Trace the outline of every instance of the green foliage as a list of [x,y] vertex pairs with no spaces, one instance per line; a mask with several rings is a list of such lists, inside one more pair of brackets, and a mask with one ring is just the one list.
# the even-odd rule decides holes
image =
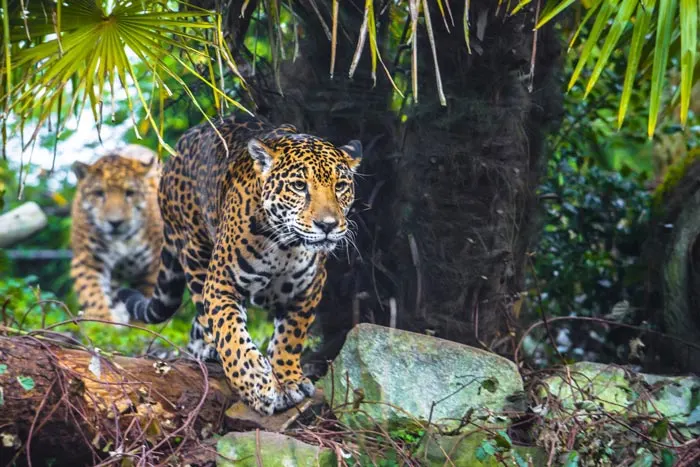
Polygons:
[[481,444],[476,451],[476,457],[479,461],[484,462],[490,457],[494,456],[496,454],[497,450],[495,443],[491,440],[484,440]]
[[[106,351],[114,351],[126,354],[139,355],[149,348],[173,350],[168,342],[184,349],[189,339],[189,331],[195,311],[187,296],[185,300],[186,305],[169,321],[161,325],[142,325],[153,332],[146,332],[132,327],[90,322],[81,322],[77,324],[70,321],[77,315],[77,308],[71,309],[64,304],[51,292],[43,291],[36,284],[37,276],[29,276],[23,279],[12,277],[0,280],[0,296],[6,304],[5,312],[9,326],[17,330],[28,331],[49,328],[54,331],[67,333],[85,345],[99,348]],[[248,316],[248,327],[254,342],[262,348],[273,331],[274,325],[269,321],[266,311],[250,308]]]
[[[586,66],[594,65],[586,84],[586,95],[593,89],[602,73],[609,67],[618,44],[630,44],[626,58],[625,77],[618,109],[617,127],[620,127],[629,111],[629,100],[640,74],[645,82],[650,80],[647,133],[651,139],[656,128],[663,95],[669,88],[665,78],[669,68],[679,67],[681,77],[680,90],[676,92],[676,99],[680,94],[680,121],[685,125],[688,118],[692,86],[699,78],[695,70],[698,45],[697,38],[697,25],[698,21],[697,2],[693,1],[678,0],[658,0],[638,0],[586,1],[562,0],[546,3],[536,27],[541,27],[575,3],[588,10],[583,18],[576,26],[570,46],[574,45],[579,37],[585,38],[575,49],[577,61],[568,84],[568,89],[572,88],[582,75]],[[532,0],[524,0],[515,6],[516,11]],[[676,63],[668,58],[677,53]]]
[[410,446],[414,446],[422,439],[425,434],[425,430],[417,427],[413,429],[409,427],[398,427],[388,432],[391,438],[402,442]]
[[[160,136],[159,128],[164,125],[153,118],[152,107],[163,104],[172,94],[171,89],[181,89],[206,118],[208,114],[199,104],[183,76],[187,76],[211,88],[218,109],[223,102],[238,106],[220,87],[212,62],[218,59],[217,71],[223,72],[223,67],[235,74],[237,70],[223,37],[218,15],[191,4],[153,0],[137,2],[129,0],[103,1],[67,0],[36,3],[5,0],[2,5],[4,63],[0,71],[0,106],[18,118],[20,126],[34,119],[39,128],[55,113],[59,128],[74,114],[79,117],[87,102],[99,127],[102,121],[103,101],[113,101],[119,86],[125,91],[130,114],[135,118],[134,103],[145,112],[144,116],[164,147],[170,147]],[[144,93],[142,82],[148,82],[159,89],[150,95]],[[142,62],[145,66],[144,73],[138,76],[132,62]],[[7,119],[2,119],[3,135],[7,134]],[[165,88],[167,78],[174,81],[175,86]],[[30,142],[36,138],[37,132],[28,134]]]
[[641,293],[641,279],[640,248],[646,237],[650,196],[639,180],[631,176],[627,178],[618,173],[596,168],[579,168],[567,161],[553,163],[550,177],[541,188],[547,195],[544,232],[537,249],[535,264],[540,290],[544,290],[542,298],[547,314],[559,316],[573,314],[585,316],[599,316],[609,313],[616,302]]

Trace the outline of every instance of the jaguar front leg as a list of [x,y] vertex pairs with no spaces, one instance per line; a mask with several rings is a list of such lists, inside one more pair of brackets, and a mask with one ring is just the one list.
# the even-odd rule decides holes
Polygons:
[[78,300],[85,317],[123,323],[129,323],[128,314],[111,309],[112,283],[111,276],[106,266],[95,260],[93,256],[88,254],[77,254],[73,259],[71,265],[71,277],[74,281]]
[[253,342],[246,327],[247,315],[242,295],[237,291],[234,278],[229,276],[225,270],[219,268],[215,253],[204,288],[204,312],[198,319],[204,330],[204,340],[215,346],[227,378],[243,399],[255,410],[264,415],[270,415],[276,411],[287,409],[303,399],[303,395],[284,390],[273,375],[272,368],[266,356],[259,351]]
[[306,290],[294,297],[293,301],[285,307],[283,312],[278,314],[275,318],[275,329],[272,339],[268,345],[267,354],[276,376],[287,391],[293,394],[297,398],[301,399],[305,396],[312,396],[314,392],[314,385],[303,373],[300,360],[309,329],[315,318],[315,308],[321,300],[322,292],[326,277],[324,266],[319,266],[319,269],[312,283]]

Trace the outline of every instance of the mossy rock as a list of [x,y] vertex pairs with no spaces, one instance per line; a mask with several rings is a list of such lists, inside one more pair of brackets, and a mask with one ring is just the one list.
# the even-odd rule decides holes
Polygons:
[[509,397],[523,392],[523,382],[515,364],[495,354],[457,343],[425,335],[364,323],[351,330],[341,351],[327,374],[319,383],[328,402],[342,421],[352,427],[368,428],[380,423],[389,427],[417,425],[429,420],[447,429],[455,428],[464,415],[471,411],[475,418],[487,412],[498,413],[509,409]]
[[217,444],[217,466],[228,467],[257,467],[262,464],[264,466],[304,467],[335,467],[337,463],[336,456],[331,450],[317,446],[311,445],[279,433],[250,431],[252,432],[233,432],[222,437]]
[[603,364],[587,362],[580,362],[569,366],[562,372],[545,380],[545,388],[540,388],[540,396],[555,396],[566,413],[590,407],[594,414],[602,410],[610,414],[624,414],[628,412],[652,414],[663,417],[690,436],[700,435],[700,425],[697,420],[700,416],[697,396],[700,392],[700,378],[689,376],[663,376],[640,373],[632,373],[622,368]]

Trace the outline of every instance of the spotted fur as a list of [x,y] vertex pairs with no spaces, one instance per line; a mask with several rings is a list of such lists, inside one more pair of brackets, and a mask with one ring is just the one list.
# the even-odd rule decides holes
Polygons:
[[112,305],[119,284],[125,283],[136,287],[149,297],[153,293],[157,276],[162,239],[162,222],[157,200],[158,170],[155,153],[149,154],[148,163],[133,157],[122,157],[118,152],[105,155],[91,165],[78,162],[74,164],[73,169],[78,179],[77,191],[72,204],[72,219],[71,242],[73,253],[71,273],[79,303],[86,316],[118,322],[128,322],[129,317],[125,309]]
[[[199,358],[219,358],[231,383],[254,409],[263,414],[288,408],[314,392],[313,384],[301,373],[300,354],[326,279],[325,263],[327,254],[345,238],[348,230],[346,215],[354,198],[353,173],[361,159],[361,145],[357,140],[339,148],[317,137],[298,133],[292,126],[272,127],[256,119],[229,117],[216,122],[218,131],[225,141],[207,124],[190,129],[178,142],[177,154],[165,163],[159,199],[165,227],[165,241],[156,291],[150,301],[134,290],[120,290],[119,297],[132,317],[151,323],[163,322],[179,308],[185,282],[197,309],[197,316],[192,328],[189,351]],[[274,312],[275,330],[265,356],[254,345],[246,328],[246,306],[248,302]]]

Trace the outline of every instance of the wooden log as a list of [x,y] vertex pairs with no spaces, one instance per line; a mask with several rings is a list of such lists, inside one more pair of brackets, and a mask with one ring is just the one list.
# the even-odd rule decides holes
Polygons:
[[34,202],[27,202],[12,210],[0,215],[0,248],[5,248],[25,239],[44,228],[47,224],[47,217],[42,210],[39,205]]
[[108,457],[159,463],[185,445],[220,430],[226,408],[237,400],[218,365],[206,365],[184,360],[167,363],[147,359],[120,357],[104,358],[86,351],[65,348],[42,339],[24,336],[20,337],[0,337],[0,465],[6,465],[14,460],[20,465],[30,462],[34,465],[92,465]]

